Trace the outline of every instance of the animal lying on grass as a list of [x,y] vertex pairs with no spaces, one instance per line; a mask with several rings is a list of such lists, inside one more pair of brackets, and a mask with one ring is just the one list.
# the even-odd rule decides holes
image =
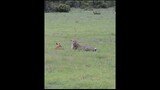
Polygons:
[[64,50],[64,49],[61,45],[60,43],[56,43],[55,51],[56,50]]
[[78,50],[91,51],[95,51],[98,50],[94,47],[90,46],[84,46],[80,45],[77,41],[72,39],[71,42],[71,49],[77,50],[78,48]]

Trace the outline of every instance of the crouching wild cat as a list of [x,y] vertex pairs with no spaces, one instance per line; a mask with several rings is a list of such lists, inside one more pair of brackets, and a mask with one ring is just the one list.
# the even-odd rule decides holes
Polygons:
[[77,41],[72,39],[71,42],[71,49],[78,50],[91,51],[95,51],[98,50],[94,47],[90,46],[84,46],[80,45]]

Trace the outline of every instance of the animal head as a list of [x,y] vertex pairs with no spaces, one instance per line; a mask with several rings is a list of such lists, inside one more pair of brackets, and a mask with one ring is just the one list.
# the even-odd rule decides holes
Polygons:
[[76,40],[72,39],[71,42],[71,49],[75,49],[76,50],[79,46],[80,48],[80,45]]
[[63,49],[60,43],[56,43],[56,45],[55,49]]
[[71,39],[71,43],[77,43],[77,41],[73,39]]

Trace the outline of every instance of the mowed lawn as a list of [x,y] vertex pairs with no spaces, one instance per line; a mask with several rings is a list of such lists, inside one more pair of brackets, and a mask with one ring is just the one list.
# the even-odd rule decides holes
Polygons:
[[[92,11],[85,11],[81,9],[78,9],[72,8],[70,12],[68,13],[45,13],[45,89],[115,89],[116,84],[115,61],[115,43],[115,13],[114,8],[102,9],[96,9],[102,14],[100,15],[94,15]],[[71,50],[71,44],[70,40],[72,39],[76,39],[82,45],[86,45],[93,46],[97,48],[97,52],[93,52],[77,51]],[[56,42],[61,43],[62,47],[63,45],[64,50],[54,50],[56,43]]]

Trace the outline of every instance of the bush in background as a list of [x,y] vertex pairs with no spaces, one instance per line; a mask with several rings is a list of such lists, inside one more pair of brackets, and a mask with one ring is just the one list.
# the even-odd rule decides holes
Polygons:
[[86,10],[91,10],[95,8],[107,8],[112,7],[116,5],[116,1],[114,0],[45,0],[45,12],[69,12],[71,7],[76,8],[80,8]]
[[69,12],[70,10],[70,6],[66,4],[59,3],[57,2],[45,1],[45,12]]
[[56,8],[56,12],[69,12],[70,10],[70,6],[65,4],[59,4]]

